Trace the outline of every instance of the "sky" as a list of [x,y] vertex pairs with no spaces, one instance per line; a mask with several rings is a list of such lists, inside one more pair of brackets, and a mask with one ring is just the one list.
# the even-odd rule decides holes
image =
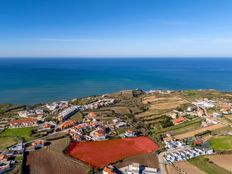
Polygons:
[[232,57],[232,0],[0,0],[0,57]]

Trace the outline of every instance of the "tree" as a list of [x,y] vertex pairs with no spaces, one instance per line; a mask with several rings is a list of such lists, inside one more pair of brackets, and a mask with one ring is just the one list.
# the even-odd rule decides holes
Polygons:
[[174,125],[173,124],[173,123],[170,117],[166,117],[162,122],[161,120],[161,124],[163,128],[169,127]]

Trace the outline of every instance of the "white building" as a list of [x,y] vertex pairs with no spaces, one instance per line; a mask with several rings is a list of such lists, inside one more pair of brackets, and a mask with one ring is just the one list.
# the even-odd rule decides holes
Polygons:
[[126,174],[158,174],[158,172],[159,172],[157,168],[154,168],[146,167],[137,163],[132,163],[131,165],[127,166],[125,166],[125,167],[118,169],[122,172]]
[[30,116],[34,116],[35,114],[36,113],[32,110],[27,110],[29,111],[22,111],[18,112],[18,115],[23,118],[30,117]]
[[216,118],[224,116],[220,113],[217,113],[215,112],[211,115]]
[[207,109],[215,107],[215,101],[209,100],[204,99],[206,100],[199,100],[195,102],[192,103],[198,107],[200,107],[207,108]]
[[75,105],[70,107],[69,107],[65,109],[61,112],[59,114],[59,119],[62,120],[66,120],[71,116],[80,110],[80,106]]

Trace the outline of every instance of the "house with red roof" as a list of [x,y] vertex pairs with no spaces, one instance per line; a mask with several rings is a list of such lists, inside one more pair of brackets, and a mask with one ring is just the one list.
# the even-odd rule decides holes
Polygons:
[[176,118],[172,120],[173,124],[176,125],[180,124],[188,120],[186,119],[188,118],[186,118],[182,116],[177,118]]
[[115,170],[113,166],[107,166],[106,168],[105,166],[102,173],[105,174],[117,174],[117,172],[115,172]]
[[30,127],[37,126],[37,119],[29,117],[27,118],[19,119],[10,121],[10,123],[9,123],[11,128],[15,128]]
[[76,125],[76,121],[72,120],[70,120],[63,122],[60,126],[59,124],[59,128],[62,130]]

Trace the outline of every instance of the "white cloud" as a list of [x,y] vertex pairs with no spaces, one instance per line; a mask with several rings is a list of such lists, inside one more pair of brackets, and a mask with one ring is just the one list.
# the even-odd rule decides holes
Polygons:
[[178,38],[177,40],[184,43],[197,44],[232,44],[232,38],[228,37],[229,38],[211,38],[204,37],[200,38]]

